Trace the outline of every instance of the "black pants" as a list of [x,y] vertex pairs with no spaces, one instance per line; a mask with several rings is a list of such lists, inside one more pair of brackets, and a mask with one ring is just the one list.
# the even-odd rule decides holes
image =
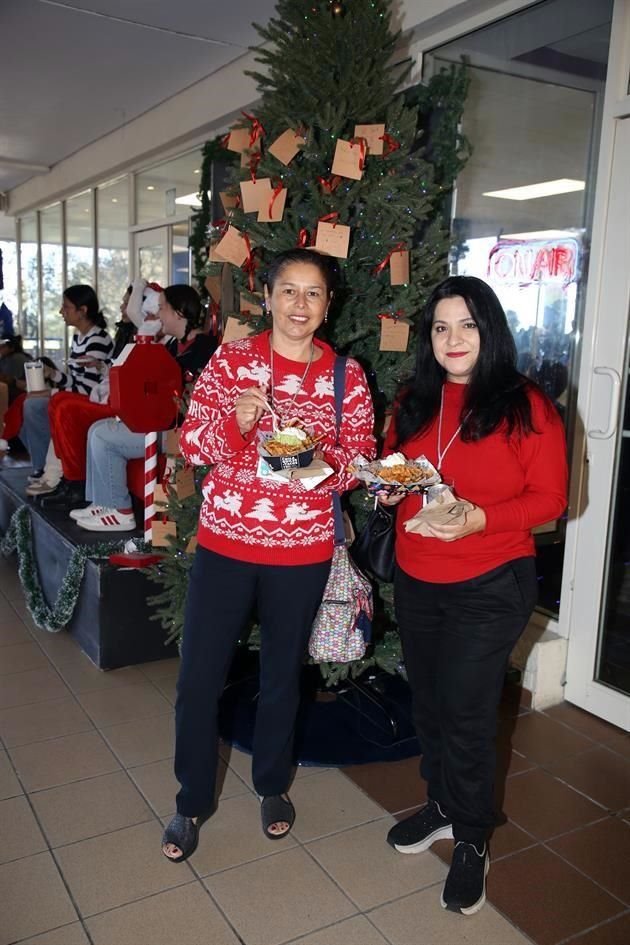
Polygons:
[[177,799],[177,811],[186,816],[196,816],[213,807],[218,757],[217,703],[222,693],[237,642],[256,601],[261,629],[260,686],[253,746],[253,780],[256,791],[262,796],[284,793],[290,781],[295,720],[299,703],[300,672],[314,617],[323,594],[331,562],[300,566],[272,566],[251,564],[222,556],[200,547],[196,551],[188,591],[183,638],[182,661],[177,689],[175,774],[181,786]]
[[428,796],[439,803],[453,822],[454,839],[483,844],[495,824],[494,785],[496,762],[495,740],[497,711],[510,652],[527,624],[536,602],[537,588],[534,557],[517,559],[475,578],[460,582],[440,584],[418,581],[398,568],[395,579],[395,609],[402,640],[405,665],[412,691],[414,721],[422,753],[420,771],[428,786]]

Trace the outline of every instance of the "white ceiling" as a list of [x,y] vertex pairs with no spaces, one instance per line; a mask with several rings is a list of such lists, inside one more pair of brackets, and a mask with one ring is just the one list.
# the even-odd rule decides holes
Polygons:
[[9,190],[33,176],[34,169],[19,163],[49,167],[243,55],[259,39],[251,21],[266,23],[274,11],[275,0],[101,0],[0,0],[0,35],[2,42],[0,61],[0,192]]

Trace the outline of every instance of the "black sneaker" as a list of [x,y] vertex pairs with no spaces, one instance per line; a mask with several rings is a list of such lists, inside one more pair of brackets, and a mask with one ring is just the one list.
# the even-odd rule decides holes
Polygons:
[[460,841],[455,844],[451,866],[441,896],[441,904],[443,908],[468,916],[474,914],[480,910],[486,901],[486,877],[490,866],[487,844],[483,845],[481,852],[474,844]]
[[452,825],[449,819],[443,812],[437,802],[429,799],[426,805],[414,814],[393,826],[387,836],[387,842],[399,852],[412,854],[426,851],[436,840],[453,838]]

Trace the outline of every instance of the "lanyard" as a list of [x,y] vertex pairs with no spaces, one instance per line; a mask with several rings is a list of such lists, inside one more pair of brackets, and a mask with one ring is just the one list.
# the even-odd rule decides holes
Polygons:
[[468,411],[463,420],[459,425],[445,446],[442,451],[442,428],[444,397],[444,385],[441,392],[440,408],[438,426],[437,451],[438,465],[437,463],[437,470],[440,471],[445,457],[448,451],[460,433],[464,424],[470,416],[471,411]]

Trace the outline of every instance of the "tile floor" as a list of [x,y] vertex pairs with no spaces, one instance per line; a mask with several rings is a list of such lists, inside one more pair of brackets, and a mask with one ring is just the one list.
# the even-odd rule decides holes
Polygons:
[[289,942],[307,945],[553,945],[626,945],[630,940],[630,736],[566,704],[543,714],[533,713],[509,696],[502,707],[499,740],[504,789],[497,795],[507,819],[495,834],[488,906],[469,920],[442,911],[438,899],[451,846],[443,841],[433,853],[413,857],[396,855],[383,841],[389,825],[423,801],[416,760],[346,769],[299,769],[291,793],[299,814],[290,838],[272,843],[262,836],[246,755],[224,748],[218,813],[202,830],[199,849],[189,864],[171,865],[158,853],[162,826],[173,810],[173,708],[176,662],[170,660],[107,673],[97,671],[68,636],[37,631],[27,615],[13,561],[0,563],[0,945],[172,945],[278,945]]

